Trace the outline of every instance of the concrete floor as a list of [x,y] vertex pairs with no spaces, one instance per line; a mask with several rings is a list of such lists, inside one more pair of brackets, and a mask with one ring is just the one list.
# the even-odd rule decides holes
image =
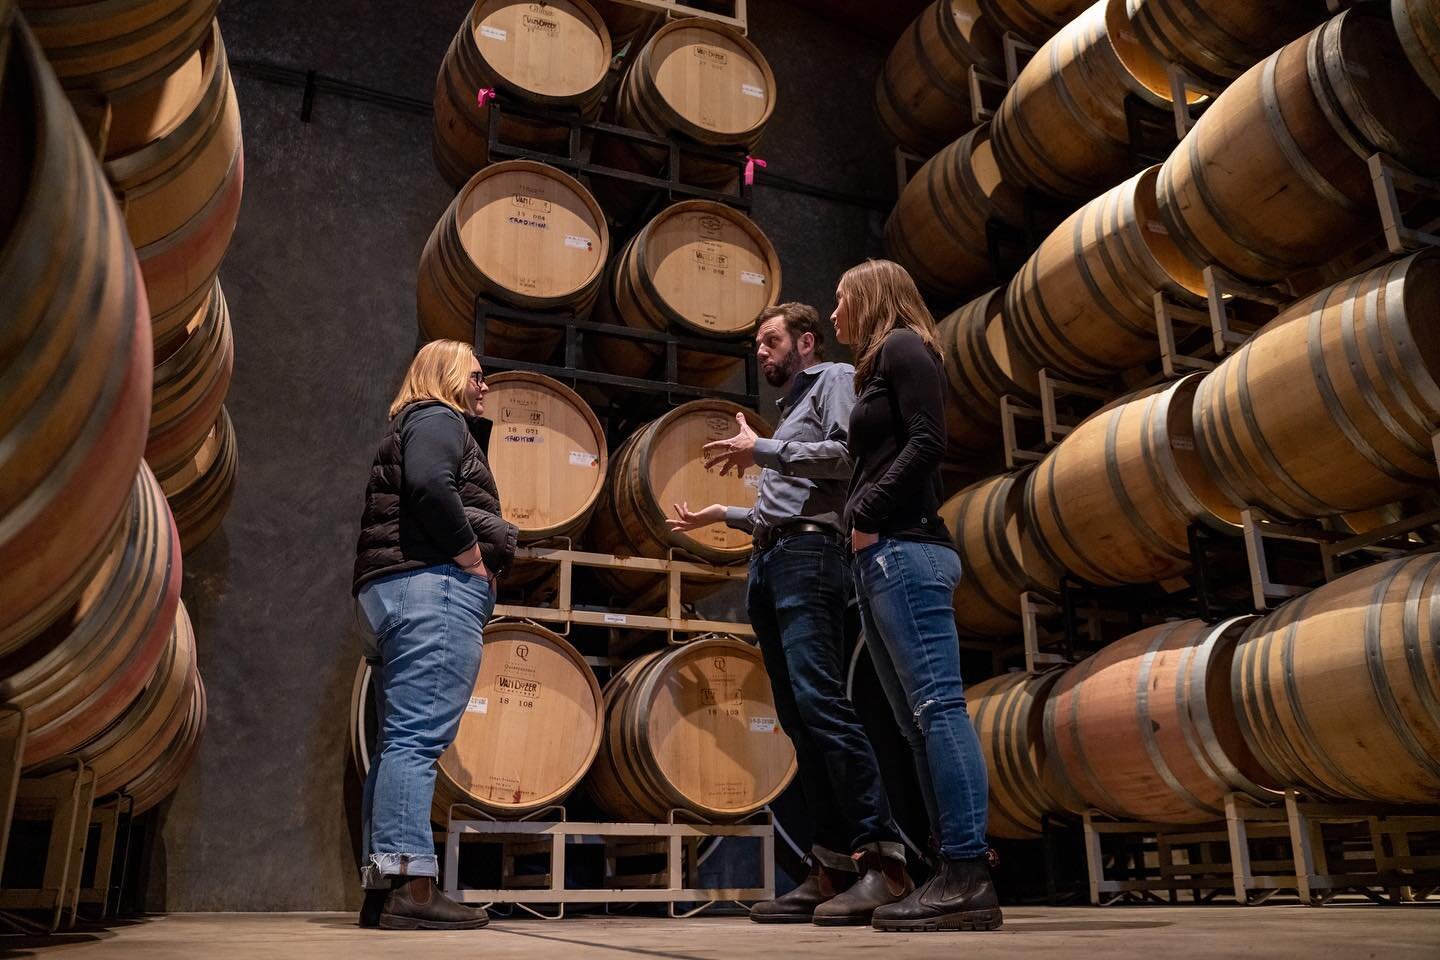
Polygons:
[[406,960],[482,956],[487,960],[619,958],[624,955],[671,960],[727,960],[773,956],[833,960],[839,955],[884,956],[886,960],[964,955],[964,960],[1077,955],[1199,960],[1227,957],[1422,960],[1440,959],[1440,907],[1439,903],[1386,908],[1363,904],[1310,908],[1298,906],[1210,907],[1010,908],[1003,929],[992,933],[903,935],[878,933],[867,928],[825,929],[808,926],[759,926],[737,916],[687,919],[577,917],[559,921],[496,919],[487,930],[449,933],[403,933],[359,930],[346,914],[171,914],[91,933],[69,933],[47,941],[0,937],[0,957],[54,957],[69,960],[267,960],[273,958],[312,960],[360,960],[402,957]]

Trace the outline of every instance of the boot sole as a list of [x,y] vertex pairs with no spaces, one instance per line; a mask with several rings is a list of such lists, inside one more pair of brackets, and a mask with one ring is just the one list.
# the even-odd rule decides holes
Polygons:
[[848,916],[817,916],[813,918],[812,923],[818,926],[862,926],[871,924],[871,915],[852,915]]
[[377,924],[380,929],[391,930],[463,930],[483,928],[490,922],[488,917],[465,921],[444,922],[405,917],[382,916]]
[[1000,929],[1003,923],[1002,911],[998,909],[974,911],[944,915],[937,917],[911,920],[895,919],[873,919],[872,924],[875,929],[886,932],[986,931]]
[[749,918],[752,922],[772,924],[789,924],[810,923],[813,918],[809,915],[757,915],[752,913]]

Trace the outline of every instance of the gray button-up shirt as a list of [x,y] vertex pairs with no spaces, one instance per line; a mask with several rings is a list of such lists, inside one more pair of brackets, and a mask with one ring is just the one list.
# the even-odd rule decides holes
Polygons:
[[762,469],[756,502],[752,508],[726,507],[726,522],[729,526],[749,532],[803,520],[825,525],[843,535],[842,518],[852,467],[847,441],[849,420],[856,398],[853,387],[854,367],[842,362],[822,362],[797,372],[789,394],[776,403],[782,416],[772,438],[757,438],[754,449],[755,460]]

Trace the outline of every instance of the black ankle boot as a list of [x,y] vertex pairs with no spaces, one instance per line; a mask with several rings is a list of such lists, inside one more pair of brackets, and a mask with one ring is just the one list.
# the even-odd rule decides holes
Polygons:
[[365,889],[365,898],[359,913],[358,925],[362,928],[375,928],[379,926],[379,920],[385,902],[389,894],[390,890]]
[[860,877],[849,889],[815,908],[812,922],[818,925],[867,925],[877,907],[894,903],[900,900],[913,890],[913,882],[906,870],[903,860],[882,856],[877,853],[868,851],[856,855]]
[[817,863],[812,865],[805,881],[789,892],[770,901],[755,904],[750,911],[750,920],[761,923],[810,923],[816,907],[848,889],[858,879],[858,873],[827,868]]
[[967,860],[944,859],[934,877],[901,902],[876,908],[871,924],[881,931],[929,931],[994,930],[1003,924],[1002,914],[991,878],[988,856]]
[[436,929],[443,930],[475,929],[487,925],[490,919],[484,908],[469,907],[452,901],[439,889],[433,877],[394,877],[377,925],[382,929],[395,930]]

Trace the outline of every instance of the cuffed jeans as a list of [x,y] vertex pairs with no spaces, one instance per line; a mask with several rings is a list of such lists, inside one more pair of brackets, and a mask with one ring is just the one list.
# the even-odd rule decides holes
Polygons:
[[815,533],[790,536],[751,556],[746,606],[770,677],[778,718],[795,747],[802,793],[815,824],[813,857],[828,866],[854,869],[849,853],[865,848],[902,860],[905,851],[892,817],[872,746],[845,690],[844,613],[851,592],[847,552],[835,539]]
[[389,875],[439,876],[430,819],[436,762],[455,738],[479,672],[483,630],[495,604],[492,582],[447,563],[376,579],[363,586],[357,600],[374,634],[364,651],[377,676],[377,707],[380,715],[379,738],[364,787],[362,806],[362,883],[368,888],[383,888]]
[[939,839],[941,855],[951,859],[975,858],[987,854],[987,773],[978,738],[968,715],[960,669],[959,643],[951,600],[962,571],[957,551],[941,544],[885,538],[855,555],[854,570],[863,628],[879,681],[910,746],[933,833]]

